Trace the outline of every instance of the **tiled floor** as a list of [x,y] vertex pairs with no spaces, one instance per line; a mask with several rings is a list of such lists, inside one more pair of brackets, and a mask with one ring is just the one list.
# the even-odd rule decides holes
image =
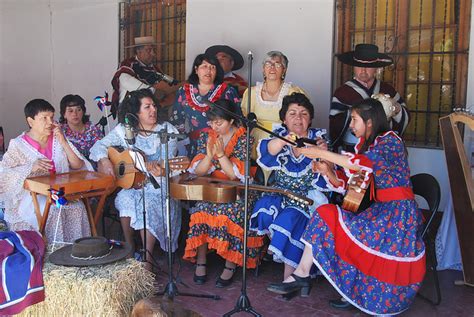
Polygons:
[[[313,281],[313,286],[310,296],[306,298],[297,297],[287,301],[280,296],[267,291],[265,287],[268,283],[281,280],[282,266],[275,263],[265,263],[261,268],[259,276],[254,276],[254,270],[249,270],[247,276],[247,294],[253,309],[264,316],[362,316],[367,315],[355,309],[344,311],[333,309],[328,304],[329,299],[337,298],[337,294],[326,280],[320,277]],[[219,289],[215,287],[215,279],[221,272],[223,265],[223,261],[212,253],[209,257],[208,279],[207,283],[201,286],[194,285],[193,280],[194,267],[190,263],[182,260],[175,263],[173,269],[176,274],[179,270],[177,286],[179,291],[200,294],[218,294],[222,299],[216,300],[183,296],[175,296],[174,301],[204,316],[220,316],[233,309],[241,293],[241,285],[242,274],[241,270],[236,274],[234,283],[226,289]],[[474,316],[474,289],[466,286],[455,286],[453,281],[462,279],[462,273],[457,271],[443,271],[439,273],[442,292],[442,303],[438,306],[434,306],[418,296],[410,309],[400,316],[428,316],[432,317],[439,316]],[[157,291],[163,290],[168,281],[166,256],[161,253],[158,257],[158,262],[163,270],[157,274]],[[429,285],[432,280],[428,280],[423,292],[429,294],[432,289]],[[238,313],[233,316],[251,316],[245,313]]]

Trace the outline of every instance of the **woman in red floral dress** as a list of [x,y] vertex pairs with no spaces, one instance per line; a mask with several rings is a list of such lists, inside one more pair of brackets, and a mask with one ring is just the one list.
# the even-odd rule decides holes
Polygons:
[[[306,228],[301,240],[306,246],[301,260],[293,275],[281,283],[270,284],[268,290],[281,294],[285,294],[301,290],[302,294],[308,295],[311,285],[309,271],[313,262],[344,299],[330,302],[333,307],[346,308],[352,305],[369,314],[375,315],[398,314],[406,310],[413,301],[423,279],[425,271],[425,251],[420,231],[422,217],[414,199],[405,148],[401,138],[394,132],[389,130],[382,104],[375,99],[367,99],[352,108],[350,128],[359,140],[356,146],[356,154],[338,154],[311,147],[301,149],[305,156],[332,162],[345,168],[347,175],[364,169],[373,180],[374,192],[374,201],[371,206],[359,213],[353,213],[331,204],[324,205],[317,208]],[[328,164],[323,163],[322,168],[332,181],[342,183]]]
[[188,78],[188,82],[178,89],[176,101],[173,106],[171,117],[169,121],[177,128],[180,133],[189,133],[190,144],[191,146],[188,152],[188,157],[193,157],[196,153],[197,138],[201,132],[209,131],[208,120],[206,113],[209,109],[209,105],[205,101],[215,102],[220,99],[230,100],[237,105],[236,111],[240,113],[240,99],[237,92],[234,88],[223,83],[223,70],[215,56],[203,54],[199,54],[195,59],[193,64],[191,73]]

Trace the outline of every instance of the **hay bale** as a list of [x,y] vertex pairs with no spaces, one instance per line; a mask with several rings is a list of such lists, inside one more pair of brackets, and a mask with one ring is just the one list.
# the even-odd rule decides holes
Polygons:
[[50,317],[75,316],[128,316],[136,302],[152,294],[154,290],[154,274],[146,270],[141,262],[130,259],[106,265],[87,267],[71,267],[57,266],[47,262],[44,267],[43,272],[46,297],[45,301],[29,307],[18,316],[46,316]]

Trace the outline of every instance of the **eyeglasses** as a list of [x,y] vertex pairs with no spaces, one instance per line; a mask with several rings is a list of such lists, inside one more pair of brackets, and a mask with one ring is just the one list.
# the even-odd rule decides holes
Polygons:
[[275,62],[267,61],[264,63],[264,67],[266,68],[270,68],[275,67],[277,69],[279,69],[283,67],[283,64],[279,62]]

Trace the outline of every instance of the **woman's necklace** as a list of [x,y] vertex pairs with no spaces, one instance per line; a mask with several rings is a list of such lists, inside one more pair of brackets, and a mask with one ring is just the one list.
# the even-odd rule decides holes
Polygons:
[[228,133],[224,136],[222,136],[222,137],[224,144],[224,148],[226,148],[228,143],[231,139],[234,134],[234,129],[235,128],[231,127]]
[[262,93],[263,91],[264,96],[262,96],[264,100],[273,100],[271,101],[277,100],[280,93],[281,89],[283,83],[280,83],[279,87],[274,92],[270,92],[268,89],[267,82],[265,82],[263,86]]
[[[142,125],[143,130],[151,131],[155,131],[154,130],[157,125],[158,124],[154,124],[152,125],[146,126]],[[147,137],[151,135],[151,133],[143,131],[140,131],[138,134],[144,137]]]

